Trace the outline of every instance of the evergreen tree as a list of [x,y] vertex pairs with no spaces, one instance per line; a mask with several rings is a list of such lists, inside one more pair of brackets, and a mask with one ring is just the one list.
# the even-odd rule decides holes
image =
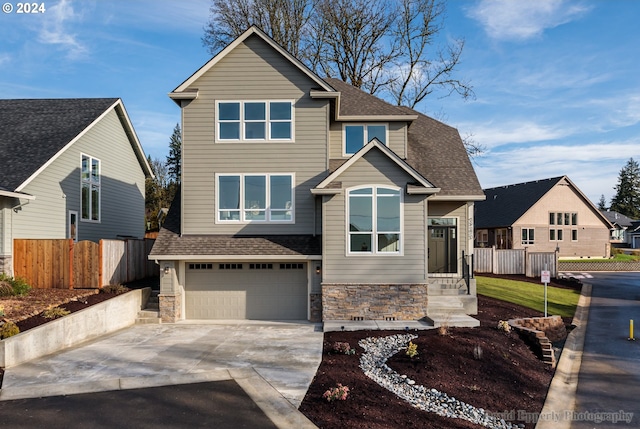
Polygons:
[[178,186],[181,182],[181,151],[182,141],[180,125],[176,124],[170,139],[169,150],[169,154],[166,159],[166,163],[169,177],[169,181]]
[[601,195],[597,205],[598,209],[602,210],[606,210],[606,202],[605,197],[602,193]]
[[640,165],[631,158],[620,171],[618,179],[618,184],[614,187],[616,193],[611,202],[611,209],[627,216],[632,219],[640,219]]
[[158,230],[158,213],[163,208],[168,208],[172,200],[172,196],[168,180],[167,164],[159,159],[152,159],[149,155],[147,158],[155,177],[145,179],[145,191],[146,199],[145,204],[146,226],[147,230],[152,231]]

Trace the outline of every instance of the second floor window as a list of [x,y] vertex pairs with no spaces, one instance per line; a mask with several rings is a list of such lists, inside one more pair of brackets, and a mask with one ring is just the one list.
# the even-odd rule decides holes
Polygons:
[[219,101],[216,105],[216,131],[217,141],[228,142],[293,141],[293,103],[289,101]]
[[84,221],[91,221],[100,222],[100,203],[101,189],[100,166],[100,160],[83,154],[81,161],[81,219]]
[[219,175],[217,179],[217,221],[246,222],[293,222],[294,218],[293,185],[293,175],[265,174],[236,174],[232,175]]
[[387,144],[387,126],[383,124],[346,124],[343,129],[344,139],[344,155],[351,155],[355,153],[374,138],[377,138],[382,144]]

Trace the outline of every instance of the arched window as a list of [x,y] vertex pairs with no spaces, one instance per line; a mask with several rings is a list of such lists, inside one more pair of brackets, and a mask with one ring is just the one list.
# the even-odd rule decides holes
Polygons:
[[399,189],[380,186],[370,186],[351,189],[348,193],[348,253],[389,254],[399,254],[401,250],[401,194]]

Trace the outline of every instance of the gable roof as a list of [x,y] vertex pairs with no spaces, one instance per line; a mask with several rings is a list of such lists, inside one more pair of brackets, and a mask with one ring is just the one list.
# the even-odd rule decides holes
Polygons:
[[146,176],[152,176],[151,170],[121,100],[117,98],[93,98],[91,99],[8,99],[0,100],[0,158],[3,164],[0,170],[0,190],[19,192],[43,169],[88,130],[93,124],[115,108]]
[[303,73],[313,80],[320,87],[325,91],[331,92],[335,92],[333,88],[320,78],[312,71],[300,61],[283,48],[259,28],[253,25],[218,53],[210,60],[172,91],[168,96],[178,103],[180,99],[193,99],[197,97],[197,90],[193,89],[189,90],[189,86],[191,85],[204,74],[249,37],[254,35],[262,39],[283,56]]
[[485,228],[508,227],[512,225],[556,185],[564,181],[571,187],[608,227],[612,226],[608,220],[578,188],[566,175],[557,177],[492,188],[484,189],[486,200],[475,204],[475,228]]
[[413,192],[418,193],[426,193],[431,194],[441,191],[426,179],[423,176],[404,161],[385,145],[381,143],[378,139],[375,138],[357,152],[347,161],[338,168],[313,189],[312,193],[320,194],[331,193],[338,193],[342,190],[330,186],[338,177],[358,160],[365,156],[367,153],[376,148],[413,178],[421,188],[416,189],[414,188]]
[[600,211],[602,215],[606,217],[613,225],[617,225],[621,227],[630,227],[634,221],[630,218],[622,214],[615,211],[607,210],[601,210]]
[[351,85],[336,79],[324,79],[340,92],[340,96],[336,104],[339,111],[336,115],[341,120],[398,121],[408,123],[407,144],[407,157],[403,161],[440,191],[429,200],[484,200],[484,195],[459,133],[456,129],[408,107],[392,105]]

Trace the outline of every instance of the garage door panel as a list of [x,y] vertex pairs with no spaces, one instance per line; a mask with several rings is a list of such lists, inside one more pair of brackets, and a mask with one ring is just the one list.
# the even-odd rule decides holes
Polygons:
[[186,319],[231,319],[302,320],[307,318],[307,306],[308,298],[307,287],[306,264],[296,264],[302,269],[279,269],[280,264],[274,262],[271,269],[247,269],[249,264],[243,263],[241,269],[220,269],[214,264],[213,269],[187,269],[185,293]]

